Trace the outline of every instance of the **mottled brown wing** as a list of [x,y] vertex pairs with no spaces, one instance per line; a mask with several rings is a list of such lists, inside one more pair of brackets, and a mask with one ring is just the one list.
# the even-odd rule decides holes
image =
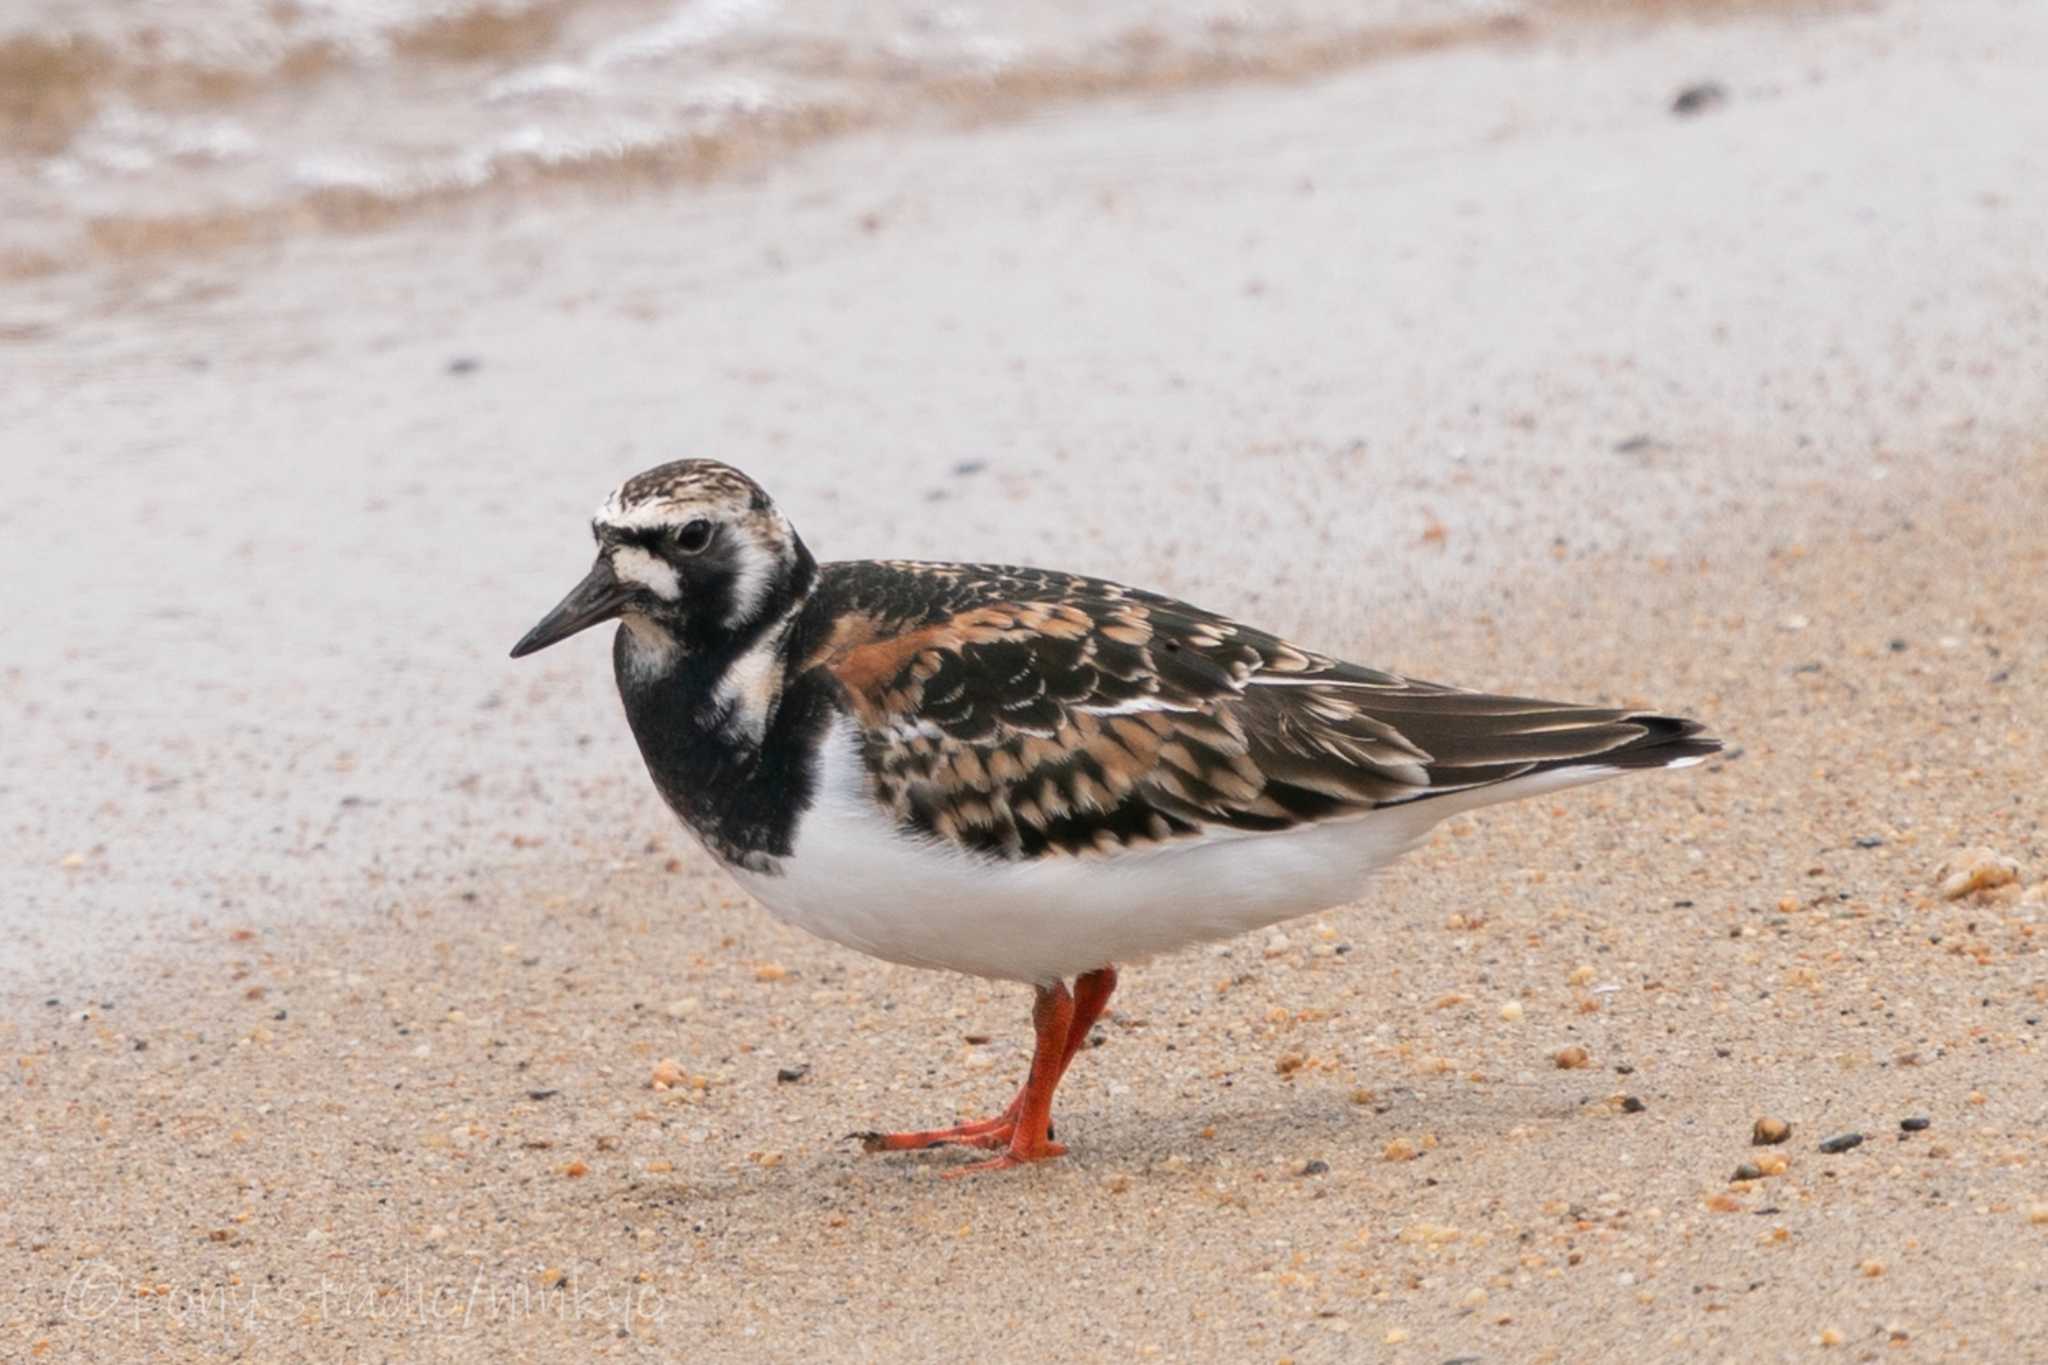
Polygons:
[[[988,855],[1013,859],[1048,852],[1102,852],[1193,836],[1207,827],[1266,832],[1499,781],[1546,766],[1587,762],[1651,767],[1682,755],[1646,751],[1694,734],[1690,722],[1464,692],[1336,661],[1182,603],[1112,584],[1029,571],[901,564],[870,569],[937,577],[932,586],[944,610],[912,611],[904,585],[848,602],[810,660],[833,678],[860,725],[877,795],[907,827]],[[969,586],[1016,595],[1016,600],[976,600]]]

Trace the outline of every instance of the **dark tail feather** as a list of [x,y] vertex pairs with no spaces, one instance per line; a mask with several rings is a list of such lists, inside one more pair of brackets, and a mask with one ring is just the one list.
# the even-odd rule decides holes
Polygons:
[[[1723,741],[1704,733],[1700,723],[1684,718],[1657,715],[1631,714],[1624,718],[1626,724],[1645,726],[1646,734],[1595,757],[1573,761],[1577,763],[1593,763],[1625,769],[1651,769],[1704,758],[1722,750]],[[1568,762],[1550,766],[1573,766]]]
[[[1475,794],[1523,778],[1554,772],[1586,771],[1590,777],[1616,772],[1649,770],[1696,762],[1722,750],[1722,741],[1704,733],[1700,723],[1679,717],[1646,714],[1588,711],[1589,723],[1577,731],[1540,732],[1532,737],[1513,734],[1492,737],[1490,746],[1468,745],[1477,761],[1428,765],[1429,789],[1381,804],[1401,804],[1459,794]],[[1538,756],[1538,745],[1555,744],[1575,751],[1554,757]]]

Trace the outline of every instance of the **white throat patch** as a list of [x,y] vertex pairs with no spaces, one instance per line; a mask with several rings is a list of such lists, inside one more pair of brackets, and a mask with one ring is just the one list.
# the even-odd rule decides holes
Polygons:
[[627,632],[624,659],[625,666],[637,679],[655,677],[671,672],[681,654],[681,645],[666,628],[644,615],[628,611],[619,618]]

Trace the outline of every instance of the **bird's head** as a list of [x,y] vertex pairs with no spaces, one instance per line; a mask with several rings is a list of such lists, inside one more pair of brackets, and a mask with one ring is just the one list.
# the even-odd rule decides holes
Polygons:
[[632,631],[641,650],[656,655],[678,651],[697,653],[719,643],[749,638],[761,624],[780,619],[807,592],[816,568],[808,552],[766,492],[740,471],[711,460],[686,460],[663,465],[630,478],[609,496],[591,521],[598,554],[588,575],[511,649],[512,658],[530,654],[604,621],[620,618]]

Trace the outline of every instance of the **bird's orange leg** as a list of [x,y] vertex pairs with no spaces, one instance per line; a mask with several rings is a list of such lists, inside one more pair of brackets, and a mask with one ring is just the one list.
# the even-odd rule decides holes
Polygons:
[[1118,976],[1113,966],[1106,966],[1080,975],[1074,983],[1074,1018],[1060,1068],[1061,1076],[1080,1050],[1085,1047],[1093,1026],[1104,1010],[1118,983]]
[[1049,1139],[1051,1098],[1070,1055],[1068,1044],[1075,1018],[1075,1000],[1062,982],[1050,987],[1040,987],[1033,1012],[1037,1040],[1028,1079],[1015,1104],[1017,1109],[1006,1150],[993,1159],[945,1173],[949,1178],[981,1171],[996,1170],[1064,1154],[1066,1147]]
[[[1106,966],[1077,977],[1070,999],[1071,1016],[1056,1049],[1048,1049],[1045,1015],[1049,995],[1067,996],[1064,986],[1041,990],[1033,1014],[1039,1030],[1031,1077],[1005,1110],[995,1118],[956,1125],[950,1128],[898,1133],[858,1133],[867,1151],[913,1150],[945,1145],[967,1145],[991,1149],[1014,1148],[1026,1102],[1039,1080],[1042,1060],[1056,1059],[1045,1092],[1047,1111],[1043,1140],[1051,1137],[1049,1109],[1050,1094],[1085,1041],[1118,983],[1115,968]],[[983,1169],[995,1162],[965,1169]]]

